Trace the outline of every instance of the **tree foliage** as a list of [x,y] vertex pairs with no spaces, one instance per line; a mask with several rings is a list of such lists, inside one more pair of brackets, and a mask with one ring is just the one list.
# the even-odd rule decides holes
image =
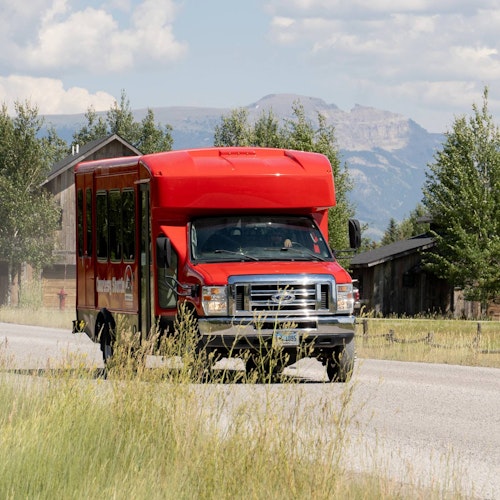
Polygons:
[[281,125],[272,111],[263,112],[253,125],[249,123],[248,111],[243,108],[232,110],[228,116],[222,117],[221,124],[216,126],[214,136],[214,145],[219,147],[226,146],[241,146],[276,147],[321,153],[327,156],[332,166],[333,175],[335,180],[336,206],[329,211],[329,241],[332,248],[343,249],[348,248],[348,219],[353,216],[354,210],[348,199],[348,194],[352,187],[347,167],[341,165],[334,127],[327,124],[324,116],[318,113],[317,118],[317,126],[307,119],[303,106],[297,101],[292,107],[293,118],[285,120]]
[[152,109],[148,109],[145,118],[141,121],[137,143],[135,145],[139,150],[145,154],[149,153],[165,151],[169,151],[173,148],[172,128],[170,125],[162,126],[155,123],[154,113]]
[[[40,270],[43,264],[50,263],[54,246],[55,231],[59,220],[59,211],[53,198],[42,186],[54,162],[59,159],[61,154],[61,143],[52,129],[47,137],[40,139],[40,132],[44,120],[38,116],[38,108],[27,103],[16,102],[15,107],[16,115],[12,118],[8,115],[6,105],[2,106],[0,114],[0,259],[8,263],[9,286],[20,271],[23,263],[27,263]],[[10,301],[11,285],[9,287],[8,303]]]
[[448,280],[454,285],[463,288],[466,298],[486,302],[500,293],[500,132],[488,110],[488,92],[485,88],[481,109],[474,104],[472,117],[460,117],[455,120],[452,130],[447,135],[442,150],[437,152],[434,163],[430,165],[424,190],[424,203],[436,227],[435,233],[437,249],[427,260],[427,266],[439,276]]
[[100,139],[112,134],[118,135],[145,154],[171,150],[173,145],[172,129],[170,125],[163,125],[156,123],[153,110],[148,108],[144,119],[140,122],[135,121],[129,100],[126,95],[125,91],[122,91],[119,104],[116,100],[106,114],[105,118],[97,114],[91,106],[85,114],[86,123],[73,134],[72,146],[79,144],[83,145],[93,140]]
[[108,127],[103,117],[97,114],[93,107],[89,107],[85,115],[86,123],[80,129],[76,130],[73,134],[72,146],[80,145],[84,145],[94,140],[103,138],[109,135]]
[[253,132],[248,121],[248,111],[242,107],[238,109],[233,109],[228,116],[223,116],[221,120],[223,122],[219,125],[216,125],[214,133],[214,146],[220,147],[224,146],[228,147],[233,146],[254,146],[256,145],[253,139]]
[[254,124],[253,131],[253,143],[263,147],[279,148],[283,146],[283,138],[281,133],[278,119],[270,109],[267,113],[263,112]]
[[381,240],[381,245],[387,245],[399,241],[411,238],[425,233],[429,231],[429,222],[423,222],[423,219],[427,214],[426,208],[422,204],[418,204],[414,210],[410,212],[409,216],[399,223],[393,218],[390,219],[388,226]]

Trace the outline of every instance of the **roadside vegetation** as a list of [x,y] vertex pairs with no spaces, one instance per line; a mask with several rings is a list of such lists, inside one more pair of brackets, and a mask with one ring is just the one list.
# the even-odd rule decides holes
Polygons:
[[356,349],[358,357],[365,358],[418,362],[454,364],[459,365],[493,367],[500,368],[500,321],[481,321],[418,317],[414,318],[385,318],[359,317],[357,326]]
[[[166,359],[180,359],[181,363],[164,364],[151,370],[143,361],[150,350],[158,346],[155,338],[139,347],[134,336],[123,331],[105,376],[96,377],[97,369],[88,366],[85,358],[69,360],[60,367],[37,377],[28,377],[9,371],[8,360],[0,354],[0,491],[2,498],[117,498],[180,499],[203,498],[285,498],[444,498],[440,485],[424,492],[409,476],[407,485],[384,479],[383,470],[373,470],[373,474],[357,474],[351,471],[344,455],[350,446],[356,446],[352,429],[363,429],[359,417],[362,405],[353,398],[358,383],[354,379],[348,384],[325,384],[325,390],[310,391],[310,386],[287,379],[280,384],[269,384],[265,377],[257,385],[252,374],[237,383],[219,384],[216,376],[206,385],[202,367],[206,364],[193,350],[181,348],[191,339],[188,326],[179,336],[183,340],[160,343],[159,352]],[[136,349],[135,363],[127,354]]]
[[[242,394],[243,385],[220,386],[191,384],[190,377],[178,378],[170,384],[151,381],[110,379],[83,383],[87,373],[82,372],[80,377],[55,377],[13,381],[5,373],[0,376],[0,422],[2,445],[0,449],[0,491],[3,498],[75,499],[86,498],[188,499],[197,498],[317,498],[401,498],[401,489],[410,489],[373,476],[351,476],[341,464],[342,453],[348,443],[345,431],[349,424],[351,388],[341,388],[338,397],[316,401],[314,406],[300,404],[302,390],[292,391],[290,383],[278,386],[275,392],[265,385]],[[303,426],[307,422],[314,422],[314,426]]]
[[[378,318],[365,313],[358,318],[356,330],[356,353],[358,358],[384,359],[389,360],[415,362],[439,363],[500,368],[500,321],[490,321],[459,320],[437,317]],[[71,330],[75,314],[72,309],[54,310],[27,306],[29,307],[0,307],[0,322],[41,326]]]

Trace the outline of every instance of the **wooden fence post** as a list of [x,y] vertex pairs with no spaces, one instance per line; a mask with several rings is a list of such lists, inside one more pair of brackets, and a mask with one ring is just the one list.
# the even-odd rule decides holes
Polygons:
[[481,340],[482,330],[482,326],[480,322],[478,322],[477,325],[477,332],[476,337],[473,341],[473,344],[476,349],[479,345]]
[[394,330],[390,329],[392,330],[389,330],[389,332],[387,336],[387,340],[392,343],[394,342]]

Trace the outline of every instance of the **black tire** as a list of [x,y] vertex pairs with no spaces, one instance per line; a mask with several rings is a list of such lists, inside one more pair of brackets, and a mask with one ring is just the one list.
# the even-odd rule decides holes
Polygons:
[[106,309],[101,309],[96,318],[95,333],[98,339],[102,353],[104,363],[107,364],[113,354],[113,345],[116,337],[115,336],[116,323],[111,313]]
[[248,380],[254,380],[255,378],[256,383],[276,383],[281,381],[281,373],[283,369],[283,364],[281,359],[273,358],[268,354],[251,353],[248,357],[245,364],[246,378]]
[[328,379],[331,382],[338,382],[343,383],[348,382],[351,378],[354,367],[355,355],[355,344],[353,339],[350,342],[332,352],[326,359],[326,367]]

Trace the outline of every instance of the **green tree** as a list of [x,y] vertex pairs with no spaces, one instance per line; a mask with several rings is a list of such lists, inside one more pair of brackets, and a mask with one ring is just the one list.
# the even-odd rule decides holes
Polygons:
[[66,141],[58,136],[55,129],[52,125],[47,128],[47,135],[41,138],[42,146],[45,150],[48,156],[51,160],[52,165],[60,160],[64,159],[68,154],[68,145]]
[[263,147],[269,147],[278,148],[282,146],[283,139],[280,130],[279,122],[277,118],[270,109],[267,113],[263,111],[261,115],[254,124],[253,133],[252,145]]
[[409,217],[404,219],[399,226],[399,231],[400,239],[408,239],[429,232],[430,228],[430,224],[427,222],[428,216],[426,208],[419,202],[414,210],[411,211]]
[[9,283],[7,301],[10,305],[13,281],[17,275],[20,286],[21,269],[24,262],[39,270],[43,265],[51,262],[55,240],[54,238],[59,218],[59,211],[52,196],[42,188],[42,184],[50,170],[53,163],[60,153],[53,130],[46,139],[40,139],[40,133],[44,120],[38,116],[38,109],[27,103],[16,102],[15,107],[16,114],[13,119],[8,115],[6,105],[2,106],[0,113],[0,258],[7,262]]
[[172,129],[170,125],[163,126],[155,121],[154,111],[148,107],[145,118],[140,122],[136,122],[126,93],[122,90],[120,102],[115,102],[108,111],[105,119],[101,116],[90,106],[85,114],[86,122],[80,129],[74,131],[72,145],[83,145],[93,140],[100,139],[112,134],[117,134],[145,154],[171,150],[173,146]]
[[139,129],[139,137],[136,146],[142,153],[146,154],[163,151],[168,151],[173,148],[172,128],[169,124],[164,127],[155,123],[154,112],[148,108],[146,116],[141,122]]
[[381,240],[381,245],[387,245],[395,242],[400,240],[399,225],[395,219],[391,217],[387,228]]
[[109,135],[107,125],[103,117],[98,115],[93,107],[91,105],[85,114],[86,124],[79,129],[75,131],[73,135],[72,146],[80,145],[84,145],[94,140],[103,138]]
[[346,163],[342,166],[338,147],[335,135],[334,127],[327,125],[324,115],[318,114],[318,119],[319,127],[316,134],[313,151],[323,154],[328,158],[332,166],[333,173],[335,184],[336,206],[329,210],[329,240],[332,247],[338,249],[345,249],[349,247],[348,233],[346,229],[348,225],[349,218],[353,217],[355,212],[354,207],[347,197],[352,188],[352,184]]
[[127,97],[125,91],[122,90],[120,101],[120,104],[116,100],[107,113],[106,118],[109,132],[112,134],[116,134],[135,146],[139,142],[140,132],[140,128],[139,123],[135,122],[129,99]]
[[244,108],[231,110],[228,116],[223,116],[221,120],[221,124],[216,125],[214,133],[214,146],[218,147],[231,146],[281,147],[283,144],[283,132],[280,128],[279,122],[277,118],[271,110],[267,112],[263,111],[254,124],[250,125],[248,111]]
[[424,188],[424,203],[436,227],[435,235],[437,247],[436,252],[427,257],[427,266],[439,276],[446,279],[455,286],[462,287],[467,298],[485,303],[499,294],[500,290],[500,133],[488,110],[488,90],[484,89],[482,108],[473,105],[473,114],[470,118],[460,117],[456,119],[451,130],[447,135],[442,149],[435,155],[435,162],[429,165],[430,170]]
[[232,110],[228,116],[223,116],[221,125],[216,125],[214,133],[214,146],[218,147],[225,146],[254,146],[252,138],[253,134],[248,118],[248,111],[242,108]]
[[427,214],[425,207],[421,204],[417,204],[416,208],[411,211],[409,216],[399,223],[393,218],[390,219],[389,224],[381,240],[381,245],[387,245],[399,241],[411,238],[429,232],[429,223],[424,220]]
[[333,126],[328,125],[324,116],[318,113],[317,118],[318,124],[317,128],[306,118],[304,108],[299,102],[295,102],[292,108],[294,118],[285,120],[282,136],[283,147],[298,150],[321,153],[329,159],[332,169],[335,184],[336,206],[329,210],[329,242],[332,248],[339,249],[348,249],[348,219],[354,215],[354,209],[348,198],[348,193],[353,189],[346,164],[341,165],[340,156]]

